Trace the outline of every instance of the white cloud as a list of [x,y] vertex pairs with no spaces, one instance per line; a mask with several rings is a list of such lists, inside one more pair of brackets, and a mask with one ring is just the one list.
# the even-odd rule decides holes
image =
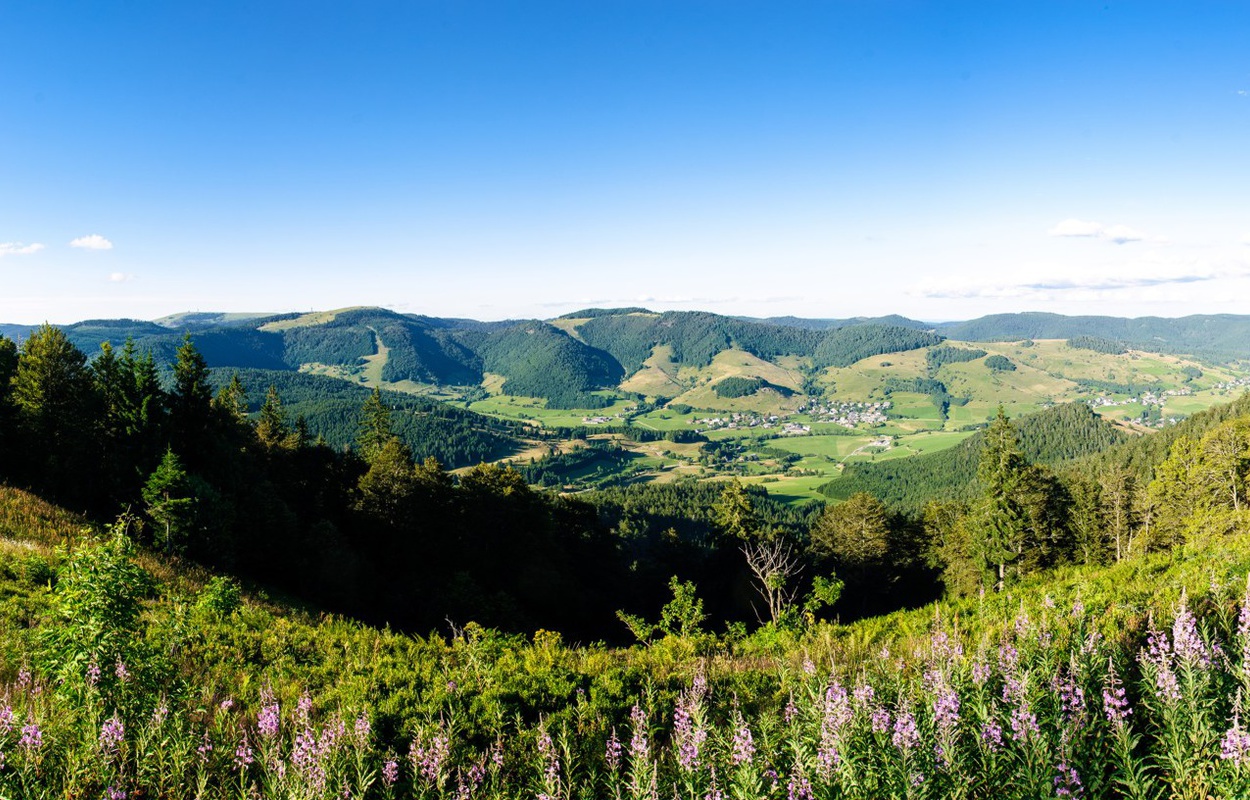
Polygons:
[[118,272],[113,272],[108,277],[109,282],[117,283],[130,281],[134,279],[134,276],[126,273]]
[[1095,296],[1110,297],[1109,293],[1193,284],[1250,277],[1250,263],[1231,263],[1219,266],[1207,264],[1185,263],[1163,264],[1137,263],[1128,269],[1088,269],[1081,271],[1054,269],[1035,269],[1005,280],[997,275],[969,276],[939,276],[926,279],[909,288],[908,293],[914,296],[943,299],[997,299],[1020,298],[1049,299],[1071,296]]
[[113,246],[112,242],[99,234],[91,234],[74,239],[69,244],[71,247],[91,250],[111,250]]
[[0,257],[15,255],[27,255],[32,254],[44,249],[44,245],[40,243],[33,243],[28,245],[17,242],[5,242],[0,244]]
[[1123,224],[1105,225],[1101,223],[1070,218],[1060,222],[1046,232],[1051,237],[1073,237],[1096,238],[1122,245],[1126,243],[1144,241],[1155,244],[1168,244],[1168,240],[1160,237],[1151,237],[1139,230]]

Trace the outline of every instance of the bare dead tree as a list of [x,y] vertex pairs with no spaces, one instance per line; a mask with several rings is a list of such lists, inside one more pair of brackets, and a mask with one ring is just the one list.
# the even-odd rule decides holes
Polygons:
[[788,607],[792,604],[799,588],[791,583],[801,570],[801,563],[790,544],[778,538],[769,540],[759,540],[744,544],[741,550],[755,579],[755,588],[766,601],[771,621],[777,623]]

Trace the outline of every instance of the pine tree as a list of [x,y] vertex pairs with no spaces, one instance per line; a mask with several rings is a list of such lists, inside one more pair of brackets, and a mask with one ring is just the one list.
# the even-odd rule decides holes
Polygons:
[[194,461],[207,451],[212,395],[209,370],[205,360],[196,348],[188,332],[177,352],[173,369],[174,385],[170,400],[170,408],[175,448],[186,458]]
[[288,446],[291,433],[286,424],[286,414],[276,387],[272,384],[268,390],[265,401],[261,408],[256,428],[257,437],[264,446],[271,449]]
[[359,426],[356,440],[361,456],[367,461],[372,461],[386,444],[396,438],[392,430],[391,411],[382,401],[380,390],[375,388],[361,408]]
[[1023,455],[1018,434],[1000,405],[995,419],[986,431],[978,465],[978,477],[982,494],[974,537],[974,546],[986,563],[996,570],[996,589],[1002,591],[1006,580],[1006,566],[1022,556],[1025,546],[1026,518],[1020,499],[1028,464]]
[[157,549],[168,554],[181,553],[185,551],[189,534],[193,525],[196,501],[189,478],[176,454],[171,449],[166,451],[165,455],[156,469],[149,477],[142,492],[147,514],[158,525],[153,541]]
[[713,510],[714,520],[717,526],[726,534],[746,541],[754,537],[759,525],[756,511],[752,500],[741,481],[735,478],[726,484]]
[[61,330],[45,324],[35,331],[25,340],[12,382],[12,398],[26,442],[28,457],[39,481],[59,497],[83,501],[92,498],[94,472],[90,467],[97,445],[94,438],[97,419],[96,396],[85,354],[74,345]]

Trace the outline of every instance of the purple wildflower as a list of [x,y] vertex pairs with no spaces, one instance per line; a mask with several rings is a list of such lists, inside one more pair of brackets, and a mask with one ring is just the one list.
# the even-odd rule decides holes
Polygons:
[[707,737],[707,730],[697,723],[698,706],[698,698],[691,693],[684,693],[679,698],[674,712],[673,739],[677,752],[677,760],[681,769],[686,772],[693,772],[699,768],[701,748]]
[[805,776],[800,775],[789,779],[787,786],[787,800],[813,800],[814,796],[812,788],[810,783]]
[[291,763],[294,768],[317,793],[325,789],[326,777],[324,761],[324,750],[311,729],[305,728],[296,735],[290,756]]
[[98,665],[94,661],[87,667],[86,674],[86,678],[89,686],[95,687],[94,686],[98,685],[101,674],[101,671]]
[[1112,666],[1108,678],[1107,684],[1103,687],[1102,696],[1105,715],[1108,721],[1118,729],[1124,726],[1128,717],[1132,712],[1124,688]]
[[37,753],[41,748],[43,744],[42,734],[37,724],[33,721],[22,727],[22,735],[18,745],[29,754]]
[[124,724],[115,712],[114,715],[104,722],[99,733],[98,742],[101,750],[109,754],[115,754],[124,738]]
[[395,759],[391,758],[385,761],[382,770],[382,780],[385,785],[389,786],[393,786],[397,783],[399,775],[398,763]]
[[956,727],[959,721],[961,704],[958,694],[952,689],[947,688],[940,691],[933,702],[933,711],[934,721],[941,730],[950,730]]
[[1010,717],[1010,724],[1013,741],[1024,742],[1031,736],[1038,734],[1040,730],[1036,716],[1025,703],[1013,708]]
[[638,705],[634,705],[631,710],[632,732],[630,747],[631,761],[644,761],[650,758],[650,745],[648,739],[646,725],[646,716]]
[[739,717],[738,724],[732,743],[731,761],[734,765],[751,764],[755,753],[755,746],[751,730],[744,720]]
[[990,719],[981,725],[980,738],[983,744],[992,752],[996,752],[1002,748],[1003,744],[1003,730],[1000,724],[994,719]]
[[1085,710],[1085,697],[1083,688],[1068,674],[1059,679],[1056,687],[1060,703],[1061,712],[1065,721],[1070,727],[1079,728],[1083,725]]
[[109,786],[104,793],[105,800],[126,800],[128,794],[122,789],[115,786]]
[[905,710],[898,713],[894,722],[892,737],[892,744],[901,751],[906,752],[917,748],[921,740],[914,715],[910,710]]
[[357,718],[354,725],[354,732],[356,737],[359,742],[363,743],[367,741],[371,732],[371,726],[368,718],[366,714],[362,712]]
[[297,704],[296,715],[297,719],[302,723],[306,724],[310,718],[313,705],[312,698],[306,690],[301,696]]
[[853,698],[860,707],[866,707],[870,705],[875,696],[875,690],[870,684],[858,684],[853,691]]
[[263,705],[258,715],[257,724],[258,731],[263,738],[272,738],[278,735],[280,725],[280,707],[276,700],[267,704]]
[[233,761],[236,769],[242,771],[254,762],[254,754],[248,740],[246,732],[244,732],[243,736],[236,748]]
[[207,730],[203,734],[201,743],[196,750],[201,762],[206,763],[213,749],[213,745],[210,739]]
[[25,689],[31,686],[32,680],[32,675],[29,669],[23,668],[19,670],[16,686],[20,689]]
[[1172,639],[1173,651],[1181,664],[1207,670],[1211,665],[1212,656],[1211,651],[1198,632],[1196,616],[1187,608],[1187,597],[1182,593],[1181,604],[1173,624]]
[[891,720],[891,716],[888,710],[883,707],[879,707],[873,711],[871,718],[871,724],[874,733],[879,734],[885,733],[890,730]]
[[13,711],[10,705],[7,703],[0,707],[0,734],[6,735],[12,730]]
[[988,680],[991,673],[991,668],[988,663],[978,658],[972,665],[971,670],[971,675],[973,683],[979,687],[984,685]]
[[1054,781],[1055,792],[1057,797],[1079,797],[1083,792],[1083,787],[1080,777],[1075,768],[1065,761],[1061,761],[1057,766]]
[[557,752],[549,732],[544,730],[539,737],[537,744],[539,753],[545,763],[544,770],[547,786],[551,787],[559,785],[561,767]]
[[119,657],[115,663],[114,673],[117,680],[124,683],[129,680],[130,676],[129,670],[123,660]]
[[448,737],[440,730],[426,743],[420,735],[411,742],[409,757],[413,765],[414,771],[434,787],[440,787],[443,781],[444,769],[450,750],[450,743]]
[[612,772],[615,773],[619,771],[621,763],[621,758],[623,747],[617,735],[616,729],[614,726],[605,746],[605,760]]
[[231,698],[226,698],[220,702],[218,708],[219,712],[224,713],[228,712],[234,707],[234,700]]

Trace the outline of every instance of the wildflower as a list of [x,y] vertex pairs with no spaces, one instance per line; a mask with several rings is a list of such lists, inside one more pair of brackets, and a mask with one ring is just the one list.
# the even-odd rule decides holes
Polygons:
[[701,748],[707,737],[707,731],[695,721],[697,698],[688,694],[683,694],[679,699],[674,712],[673,740],[676,746],[678,763],[683,771],[692,772],[698,769],[700,760]]
[[37,724],[33,721],[22,727],[22,735],[18,745],[29,754],[37,753],[41,748],[43,743],[42,734]]
[[557,786],[560,778],[560,762],[552,739],[548,731],[544,730],[539,737],[537,745],[539,753],[545,763],[544,770],[547,786]]
[[632,732],[630,751],[631,760],[639,761],[648,759],[650,755],[650,747],[647,736],[645,715],[638,705],[634,705],[631,710]]
[[411,744],[409,757],[413,764],[414,771],[428,782],[436,787],[442,784],[443,776],[443,769],[450,751],[450,745],[448,737],[440,731],[432,737],[427,745],[419,735]]
[[885,733],[890,729],[891,719],[889,711],[883,707],[879,707],[873,711],[871,718],[871,724],[874,733],[879,734]]
[[98,665],[94,661],[87,667],[86,674],[86,678],[89,686],[97,686],[101,675],[101,671]]
[[862,707],[866,707],[871,703],[875,696],[875,690],[871,685],[865,684],[860,684],[854,689],[853,694],[856,703]]
[[805,776],[800,775],[797,777],[791,777],[787,785],[787,800],[813,800],[814,797],[811,785]]
[[957,693],[952,689],[947,688],[939,692],[933,703],[933,714],[935,722],[940,729],[947,730],[953,729],[959,723],[960,713],[960,699]]
[[1084,789],[1079,775],[1075,769],[1065,761],[1061,761],[1057,766],[1054,781],[1055,792],[1057,797],[1079,797]]
[[1078,728],[1082,726],[1085,712],[1085,697],[1083,688],[1077,684],[1070,674],[1058,680],[1057,691],[1062,715],[1064,719],[1071,727]]
[[992,752],[996,752],[1002,748],[1003,744],[1003,730],[1000,724],[995,720],[991,719],[982,724],[980,734],[980,738],[983,744]]
[[306,724],[310,718],[313,704],[312,699],[309,693],[306,690],[301,696],[297,704],[297,711],[296,716],[299,721]]
[[1182,593],[1181,604],[1173,624],[1172,639],[1172,647],[1177,659],[1183,664],[1204,669],[1211,667],[1212,653],[1198,632],[1196,618],[1187,606],[1186,596]]
[[388,786],[393,786],[397,783],[399,775],[398,764],[395,759],[391,758],[386,760],[382,769],[382,779],[384,784]]
[[203,734],[201,743],[196,750],[201,762],[206,763],[213,749],[213,746],[210,740],[208,732],[206,730]]
[[1019,664],[1019,654],[1016,648],[1009,644],[1000,645],[998,656],[1000,672],[1005,674],[1015,672]]
[[226,698],[220,703],[218,707],[220,712],[229,712],[233,708],[234,704],[234,700],[230,698]]
[[169,711],[167,704],[163,701],[153,710],[152,721],[153,725],[160,727],[168,717]]
[[751,731],[748,725],[740,718],[738,727],[733,738],[731,758],[734,765],[751,764],[755,751],[755,747]]
[[32,680],[32,675],[29,669],[23,668],[19,671],[16,685],[20,689],[24,689],[30,687]]
[[280,705],[275,701],[263,705],[258,715],[257,728],[262,737],[267,738],[273,738],[278,734],[280,725]]
[[1250,733],[1241,727],[1240,721],[1235,719],[1233,725],[1221,739],[1221,750],[1220,755],[1221,759],[1231,761],[1239,768],[1250,762]]
[[124,737],[124,726],[118,715],[114,712],[114,715],[104,722],[99,733],[98,742],[102,751],[112,754],[116,752]]
[[1112,666],[1110,671],[1107,684],[1103,687],[1102,696],[1105,716],[1110,723],[1118,729],[1123,727],[1128,717],[1132,712],[1128,702],[1125,690]]
[[125,791],[115,786],[109,786],[105,792],[105,800],[126,800],[127,794]]
[[610,770],[614,773],[619,771],[621,762],[621,757],[623,748],[614,726],[605,746],[605,760],[608,765]]
[[254,762],[254,754],[245,732],[242,738],[236,748],[234,756],[234,763],[236,770],[242,771]]
[[114,673],[117,680],[124,683],[129,680],[130,674],[125,662],[119,657],[115,663]]
[[984,661],[979,659],[972,664],[971,671],[972,682],[979,687],[984,685],[987,682],[991,672],[991,667]]
[[1032,735],[1038,734],[1040,730],[1036,716],[1025,703],[1013,708],[1010,717],[1010,724],[1013,741],[1024,742]]
[[790,725],[797,715],[798,711],[797,707],[791,694],[783,711],[783,719],[786,725]]
[[326,780],[324,765],[324,750],[310,729],[306,728],[297,734],[290,756],[291,763],[297,772],[306,780],[309,785],[319,792],[324,788]]
[[893,726],[892,743],[901,751],[906,752],[916,748],[921,742],[914,715],[909,709],[898,713]]
[[10,705],[6,703],[0,707],[0,735],[6,735],[12,730],[13,711]]
[[815,674],[816,669],[814,663],[807,657],[805,657],[802,666],[803,674],[810,676]]
[[354,727],[354,732],[357,739],[362,743],[366,741],[369,737],[371,730],[370,722],[366,714],[362,712],[356,719]]

